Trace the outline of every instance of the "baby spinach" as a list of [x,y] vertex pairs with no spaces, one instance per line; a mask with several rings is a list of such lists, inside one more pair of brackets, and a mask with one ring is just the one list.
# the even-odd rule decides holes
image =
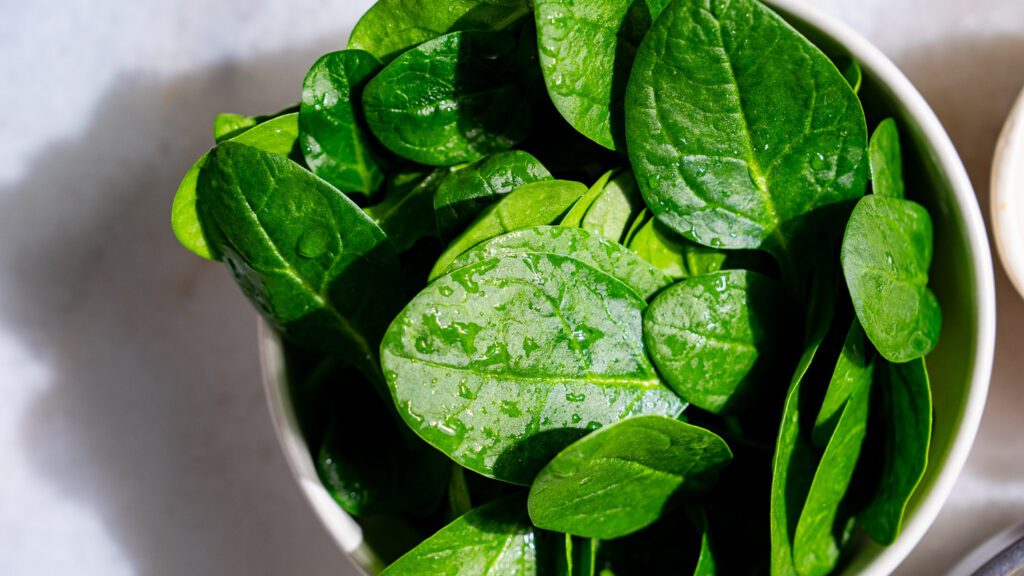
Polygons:
[[869,145],[869,160],[873,194],[898,198],[904,198],[904,184],[902,172],[902,155],[900,146],[898,129],[895,121],[891,117],[879,123],[871,137]]
[[624,125],[622,103],[630,71],[639,43],[669,0],[591,0],[583,3],[570,0],[535,0],[535,9],[540,59],[549,95],[561,114],[581,133],[607,148],[625,152]]
[[493,154],[456,171],[442,181],[433,199],[433,205],[439,230],[444,235],[448,235],[462,228],[483,210],[516,189],[526,184],[551,179],[551,174],[538,160],[528,153],[520,150],[512,150]]
[[785,295],[774,281],[756,272],[732,270],[684,279],[659,294],[644,313],[644,338],[652,359],[665,381],[685,400],[703,409],[716,413],[734,410],[757,393],[756,387],[771,379],[776,355],[781,353],[781,329],[785,321]]
[[853,211],[846,227],[841,254],[842,267],[857,316],[869,339],[881,355],[891,362],[901,363],[925,356],[937,343],[941,327],[941,311],[936,297],[928,287],[928,271],[932,258],[933,242],[931,217],[922,206],[908,200],[886,196],[870,195],[859,201]]
[[417,167],[389,176],[385,189],[384,197],[380,203],[365,209],[366,214],[377,223],[392,241],[397,249],[402,252],[406,251],[420,238],[439,235],[435,220],[423,215],[431,213],[435,192],[450,172],[448,168],[433,168]]
[[468,29],[501,30],[530,12],[530,0],[378,0],[356,24],[349,39],[348,48],[368,51],[385,62],[389,62],[402,53],[424,42],[453,31]]
[[382,364],[398,410],[412,430],[460,464],[483,475],[526,485],[552,456],[590,430],[631,415],[654,414],[676,417],[685,404],[662,384],[646,356],[642,339],[641,313],[646,303],[621,282],[576,260],[548,254],[525,254],[491,259],[461,268],[434,281],[416,296],[392,323],[382,343]]
[[359,96],[365,82],[382,67],[381,62],[367,52],[356,50],[344,50],[323,55],[309,70],[303,82],[302,99],[298,115],[301,147],[307,165],[316,174],[342,191],[370,196],[379,188],[384,179],[382,161],[362,120]]
[[597,198],[603,191],[608,182],[614,173],[614,171],[607,171],[589,188],[585,194],[576,201],[562,219],[559,225],[566,227],[580,227],[587,212]]
[[873,377],[874,363],[868,356],[866,336],[858,321],[854,318],[845,340],[812,431],[812,440],[815,446],[824,448],[833,438],[838,420],[846,410],[854,392],[869,387]]
[[[188,171],[180,184],[173,200],[171,222],[173,231],[181,244],[201,257],[219,261],[220,256],[215,247],[211,245],[207,237],[211,232],[204,228],[204,224],[197,210],[197,187],[201,171],[207,162],[208,155],[204,154]],[[281,116],[257,125],[243,130],[231,130],[237,134],[231,140],[283,156],[288,156],[294,147],[298,134],[297,115],[293,113]],[[217,129],[228,130],[223,125]]]
[[453,576],[535,576],[539,574],[536,542],[537,532],[530,523],[521,497],[513,496],[495,501],[469,512],[443,528],[385,569],[380,576],[434,576],[441,574]]
[[586,190],[585,186],[576,182],[557,180],[546,180],[525,184],[485,210],[471,223],[461,235],[454,239],[438,259],[428,279],[433,280],[450,269],[452,262],[460,255],[481,242],[518,229],[551,223],[558,219]]
[[581,229],[558,226],[540,226],[520,230],[499,236],[479,244],[457,258],[448,270],[456,270],[472,264],[498,257],[517,254],[550,254],[567,256],[593,267],[624,283],[643,299],[647,299],[672,282],[669,277],[645,262],[634,253],[619,244]]
[[757,0],[677,0],[666,7],[639,47],[625,98],[626,136],[631,160],[643,195],[653,213],[671,228],[694,242],[718,248],[765,248],[774,254],[786,270],[791,269],[801,232],[818,232],[823,208],[862,196],[867,181],[865,120],[859,100],[841,74],[822,52]]
[[650,218],[633,232],[628,242],[628,247],[649,263],[676,279],[713,273],[721,269],[727,257],[724,252],[697,244],[676,235],[656,218]]
[[893,543],[899,534],[905,510],[927,467],[933,419],[930,388],[924,358],[901,364],[880,363],[879,370],[881,397],[880,420],[882,424],[883,456],[878,489],[861,517],[866,532],[873,540],[886,545]]
[[563,450],[541,470],[531,486],[528,503],[531,520],[537,527],[591,538],[612,539],[633,533],[655,522],[670,504],[671,499],[681,488],[698,489],[708,485],[716,471],[731,460],[732,455],[726,443],[716,435],[704,429],[669,418],[651,415],[625,419],[587,435]]
[[468,30],[448,34],[428,41],[404,53],[388,65],[365,86],[363,104],[368,125],[380,142],[394,153],[418,163],[437,166],[448,166],[478,160],[489,154],[510,148],[525,139],[530,125],[530,104],[512,78],[517,38],[507,33]]
[[213,130],[214,138],[217,143],[231,138],[258,124],[258,120],[255,118],[233,113],[221,113],[215,118]]
[[628,230],[629,225],[644,207],[644,203],[641,197],[632,173],[628,171],[622,171],[607,182],[600,194],[596,196],[588,208],[580,223],[580,227],[589,231],[599,234],[615,242],[621,242]]

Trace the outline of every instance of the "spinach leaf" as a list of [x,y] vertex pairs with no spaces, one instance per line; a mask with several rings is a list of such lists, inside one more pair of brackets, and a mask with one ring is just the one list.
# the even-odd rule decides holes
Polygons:
[[719,469],[731,460],[732,454],[725,442],[710,431],[666,417],[650,415],[628,418],[589,434],[563,450],[539,472],[531,487],[528,504],[531,519],[537,527],[591,538],[612,539],[633,533],[655,522],[669,505],[672,497],[681,489],[698,489],[707,486]]
[[307,347],[343,355],[372,378],[379,375],[376,345],[397,305],[397,255],[382,231],[344,194],[286,158],[235,142],[224,142],[212,150],[198,180],[199,213],[217,232],[217,249],[239,285],[257,309],[288,338]]
[[863,72],[857,61],[847,57],[839,57],[833,59],[836,66],[851,87],[855,93],[859,93],[863,82]]
[[646,202],[654,214],[675,231],[696,242],[716,248],[765,248],[776,256],[791,282],[797,280],[793,261],[800,234],[817,232],[830,212],[822,209],[863,195],[867,180],[865,119],[859,100],[828,57],[757,0],[678,0],[664,9],[638,50],[626,97],[626,133],[630,157]]
[[489,154],[510,148],[525,138],[530,126],[531,105],[512,78],[514,70],[516,38],[510,34],[469,30],[448,34],[423,43],[398,57],[368,83],[363,93],[363,105],[368,125],[379,141],[396,154],[418,163],[437,166],[448,166],[478,160]]
[[522,498],[514,496],[497,500],[467,513],[446,526],[386,568],[380,576],[435,576],[442,574],[449,576],[534,576],[539,573],[536,545],[537,533],[530,524]]
[[514,150],[490,155],[453,173],[442,181],[434,197],[433,205],[439,229],[442,235],[448,235],[463,227],[487,207],[525,184],[551,179],[551,174],[539,161],[527,152]]
[[392,241],[400,252],[406,251],[419,239],[428,236],[438,237],[438,233],[435,219],[431,217],[435,192],[451,171],[446,168],[428,168],[418,167],[402,172],[396,172],[388,177],[384,198],[380,203],[365,209],[366,214],[377,223]]
[[665,513],[656,523],[625,537],[612,540],[602,540],[596,555],[600,576],[660,575],[686,574],[700,565],[702,527],[688,507],[678,507]]
[[901,363],[925,356],[937,343],[941,328],[941,311],[936,297],[928,287],[928,271],[932,257],[932,224],[928,212],[918,204],[902,199],[870,194],[857,203],[847,224],[841,250],[842,267],[857,316],[871,342],[882,356],[892,362]]
[[902,364],[880,363],[879,372],[882,403],[880,413],[884,441],[882,449],[884,454],[878,490],[860,518],[868,535],[877,542],[888,545],[895,541],[900,532],[904,513],[910,499],[920,482],[927,467],[932,427],[932,407],[930,387],[924,358]]
[[256,118],[233,113],[221,113],[215,118],[213,130],[214,138],[216,143],[227,140],[257,125],[258,122]]
[[622,171],[607,182],[600,194],[595,197],[592,204],[588,208],[580,223],[581,228],[601,235],[615,242],[621,242],[625,235],[631,222],[645,206],[631,171]]
[[660,293],[644,313],[644,339],[653,362],[668,385],[689,403],[714,413],[734,411],[751,400],[758,392],[756,387],[772,380],[778,355],[784,350],[780,345],[782,330],[786,323],[785,296],[775,281],[756,272],[731,270],[684,279]]
[[389,62],[402,53],[424,42],[453,31],[469,29],[502,30],[530,12],[530,0],[378,0],[356,24],[349,39],[348,48],[365,50],[373,54],[382,61]]
[[705,523],[702,530],[701,539],[701,547],[697,565],[694,571],[694,576],[715,576],[717,571],[714,555],[712,548],[708,529]]
[[818,464],[798,521],[793,542],[793,561],[798,573],[804,576],[830,574],[839,560],[841,538],[835,535],[837,521],[842,522],[840,508],[849,489],[865,438],[868,418],[868,409],[872,383],[872,365],[853,367],[861,373],[848,382],[846,371],[851,358],[863,353],[863,342],[857,342],[857,332],[852,329],[853,339],[848,337],[825,397],[833,394],[833,387],[840,391],[837,395],[845,395],[837,421],[834,422],[827,446]]
[[[180,184],[173,201],[171,221],[172,228],[179,242],[185,247],[201,257],[213,260],[220,260],[220,255],[207,236],[213,232],[205,228],[197,209],[197,187],[201,171],[208,161],[208,154],[204,154],[188,171]],[[297,115],[293,113],[278,117],[241,132],[231,140],[283,156],[288,156],[294,147],[298,134]]]
[[837,363],[813,427],[811,436],[813,444],[818,447],[826,447],[834,436],[837,423],[851,401],[851,396],[854,392],[870,387],[874,369],[874,362],[868,358],[868,354],[866,336],[859,322],[854,318],[845,340]]
[[869,160],[873,194],[897,198],[904,198],[904,184],[902,170],[902,156],[899,139],[899,133],[895,120],[889,118],[879,123],[871,137],[869,145]]
[[570,124],[585,136],[610,149],[625,152],[624,124],[622,104],[630,71],[637,48],[653,22],[669,0],[592,0],[584,3],[567,0],[535,0],[535,11],[540,59],[549,95],[557,108]]
[[718,250],[703,246],[676,235],[656,218],[650,218],[635,231],[628,243],[628,247],[649,263],[675,279],[679,279],[713,273],[721,269],[726,260],[726,254]]
[[574,259],[547,254],[525,254],[488,260],[459,269],[433,282],[417,295],[393,322],[382,343],[382,365],[400,414],[415,432],[462,465],[481,474],[513,483],[528,484],[553,455],[589,431],[631,415],[654,414],[676,417],[685,404],[660,382],[643,349],[640,315],[646,303],[621,282]]
[[554,254],[572,258],[597,269],[627,285],[640,297],[646,300],[671,283],[670,278],[621,245],[581,229],[556,226],[540,226],[514,231],[481,243],[458,257],[448,269],[454,270],[489,259],[518,254]]
[[559,180],[547,180],[523,185],[486,209],[470,224],[464,232],[453,241],[441,255],[430,274],[429,280],[432,281],[449,270],[452,263],[458,256],[481,242],[512,231],[533,226],[550,224],[559,218],[587,190],[581,183]]
[[317,60],[305,76],[298,119],[299,123],[301,147],[306,163],[313,172],[342,191],[370,196],[379,188],[384,179],[381,159],[362,118],[359,97],[364,84],[381,68],[382,63],[366,51],[346,50],[326,54]]
[[614,172],[615,171],[607,171],[588,189],[586,193],[575,202],[559,223],[560,226],[567,227],[580,227],[587,212],[594,202],[601,194]]

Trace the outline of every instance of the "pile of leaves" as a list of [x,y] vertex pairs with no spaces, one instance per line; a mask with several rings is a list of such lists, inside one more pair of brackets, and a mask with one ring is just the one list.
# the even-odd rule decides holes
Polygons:
[[379,0],[358,23],[345,50],[326,54],[308,70],[298,106],[272,116],[219,115],[215,123],[216,145],[189,170],[174,200],[172,225],[183,245],[203,257],[225,262],[247,297],[286,342],[294,405],[324,483],[342,508],[359,520],[385,574],[734,574],[821,575],[835,571],[858,530],[884,545],[896,540],[907,503],[925,471],[931,428],[931,403],[924,357],[937,343],[942,315],[927,282],[933,242],[929,213],[905,197],[898,127],[891,119],[878,124],[869,140],[856,63],[831,59],[757,0]]

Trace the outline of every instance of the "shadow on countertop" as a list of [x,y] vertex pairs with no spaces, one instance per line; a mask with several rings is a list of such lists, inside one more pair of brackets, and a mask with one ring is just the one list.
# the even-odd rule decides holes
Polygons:
[[135,75],[119,79],[99,106],[86,130],[77,139],[51,145],[36,157],[24,180],[0,192],[0,222],[8,239],[0,255],[0,275],[14,279],[0,314],[24,345],[54,370],[52,382],[20,424],[20,439],[39,477],[95,512],[138,575],[200,575],[357,574],[315,519],[290,476],[273,432],[260,381],[254,315],[221,264],[203,261],[177,245],[169,225],[171,200],[184,171],[212,143],[211,126],[216,112],[266,113],[291,105],[299,99],[303,73],[321,53],[342,46],[337,37],[310,45],[308,49],[219,66],[197,73],[164,80]]

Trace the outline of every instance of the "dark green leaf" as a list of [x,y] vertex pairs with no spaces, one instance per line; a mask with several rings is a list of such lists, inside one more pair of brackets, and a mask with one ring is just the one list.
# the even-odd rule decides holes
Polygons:
[[631,162],[644,196],[653,213],[675,231],[696,242],[713,247],[769,249],[782,261],[792,258],[793,240],[803,230],[818,230],[809,216],[823,208],[863,195],[867,178],[865,117],[855,94],[828,57],[757,0],[677,0],[665,9],[638,50],[626,97],[626,130]]
[[644,338],[651,357],[663,378],[682,398],[698,407],[716,413],[734,410],[748,402],[759,392],[756,387],[771,381],[778,359],[786,316],[785,296],[775,281],[756,272],[732,270],[685,279],[663,291],[653,300],[644,315]]
[[[205,228],[197,210],[197,187],[201,170],[207,162],[208,155],[204,154],[188,171],[180,184],[173,201],[171,222],[173,231],[180,243],[194,253],[204,258],[216,260],[220,260],[220,255],[207,237],[211,232]],[[230,140],[287,157],[294,147],[298,134],[297,114],[291,113],[277,117],[242,131]]]
[[512,231],[528,227],[551,224],[564,214],[569,207],[587,191],[581,183],[559,180],[546,180],[524,185],[514,191],[486,209],[447,248],[438,259],[430,275],[431,281],[448,271],[453,261],[460,255],[481,242]]
[[924,359],[919,359],[903,364],[891,364],[884,361],[880,367],[882,408],[881,415],[884,437],[884,456],[878,491],[862,515],[865,530],[871,538],[885,545],[893,543],[899,534],[905,510],[927,467],[933,419],[930,387]]
[[492,258],[518,254],[554,254],[572,258],[595,268],[624,283],[645,300],[670,284],[671,278],[645,262],[634,253],[619,244],[581,229],[558,226],[539,226],[520,230],[499,236],[479,244],[457,258],[448,270],[454,270]]
[[633,233],[628,243],[628,247],[649,263],[676,279],[713,273],[721,269],[726,260],[726,254],[721,251],[703,246],[676,235],[656,218],[650,218]]
[[382,571],[381,576],[523,576],[536,576],[538,572],[536,541],[537,535],[530,523],[522,497],[507,497],[475,509],[452,522]]
[[535,0],[535,8],[540,60],[550,97],[562,115],[581,133],[609,149],[625,152],[624,124],[622,104],[629,75],[638,46],[653,22],[669,0],[591,0],[584,2],[565,0]]
[[241,288],[260,312],[289,339],[308,347],[342,354],[371,377],[378,374],[376,345],[395,309],[398,273],[396,254],[383,232],[345,195],[286,158],[235,142],[224,142],[212,150],[199,178],[198,199],[200,212],[218,232],[217,252],[221,253]]
[[655,522],[670,504],[670,499],[681,489],[706,487],[716,472],[731,460],[732,455],[724,440],[707,430],[669,418],[654,415],[629,418],[593,432],[566,448],[541,470],[531,486],[528,504],[531,519],[537,527],[591,538],[612,539],[628,535]]
[[880,354],[889,361],[899,363],[925,356],[934,348],[940,335],[942,315],[936,297],[928,287],[928,274],[933,252],[932,225],[928,212],[918,204],[898,198],[870,195],[858,202],[847,224],[842,246],[841,258],[843,270],[857,316],[866,334]]
[[301,147],[306,163],[313,172],[342,191],[370,196],[379,188],[384,179],[380,158],[361,117],[362,112],[359,97],[364,84],[382,65],[372,54],[358,50],[347,50],[325,54],[311,67],[304,79],[299,117]]
[[872,190],[875,195],[904,198],[904,184],[902,170],[902,156],[898,130],[895,120],[888,118],[879,124],[872,135],[869,146],[869,159],[872,183]]
[[607,182],[600,194],[596,196],[588,208],[580,223],[580,227],[594,233],[599,234],[615,242],[621,242],[624,238],[631,222],[645,206],[631,171],[626,170],[620,173]]
[[843,345],[841,352],[812,431],[812,441],[815,446],[823,448],[828,445],[834,434],[837,423],[854,392],[871,386],[874,362],[868,360],[867,341],[863,329],[855,317]]
[[407,251],[418,239],[429,236],[438,237],[436,221],[433,217],[433,204],[435,192],[451,171],[446,168],[415,170],[393,173],[389,176],[384,197],[380,203],[365,209],[366,213],[376,222],[392,241],[400,252]]
[[355,26],[349,39],[348,48],[366,50],[385,62],[389,62],[403,52],[427,41],[452,31],[468,29],[501,30],[530,12],[530,0],[378,0],[363,16]]
[[709,532],[706,525],[702,530],[701,539],[701,547],[697,565],[694,571],[694,576],[716,576],[716,563],[711,545]]
[[413,430],[461,464],[484,475],[526,485],[550,458],[589,430],[638,414],[678,415],[685,405],[659,380],[643,349],[640,315],[646,303],[621,282],[575,260],[548,254],[532,254],[487,260],[455,271],[431,283],[400,313],[383,340],[382,363],[399,412]]
[[538,160],[526,152],[516,150],[496,153],[454,172],[441,183],[435,195],[433,204],[439,229],[444,236],[461,228],[478,216],[481,211],[516,189],[528,183],[551,179],[551,175]]
[[363,94],[363,103],[367,122],[374,135],[389,149],[402,157],[425,165],[448,166],[478,160],[489,154],[510,148],[525,139],[530,125],[530,104],[514,81],[516,38],[506,33],[467,30],[448,34],[424,43],[398,57],[368,83]]
[[859,93],[863,82],[863,75],[861,67],[856,61],[846,57],[834,58],[835,64],[855,93]]

